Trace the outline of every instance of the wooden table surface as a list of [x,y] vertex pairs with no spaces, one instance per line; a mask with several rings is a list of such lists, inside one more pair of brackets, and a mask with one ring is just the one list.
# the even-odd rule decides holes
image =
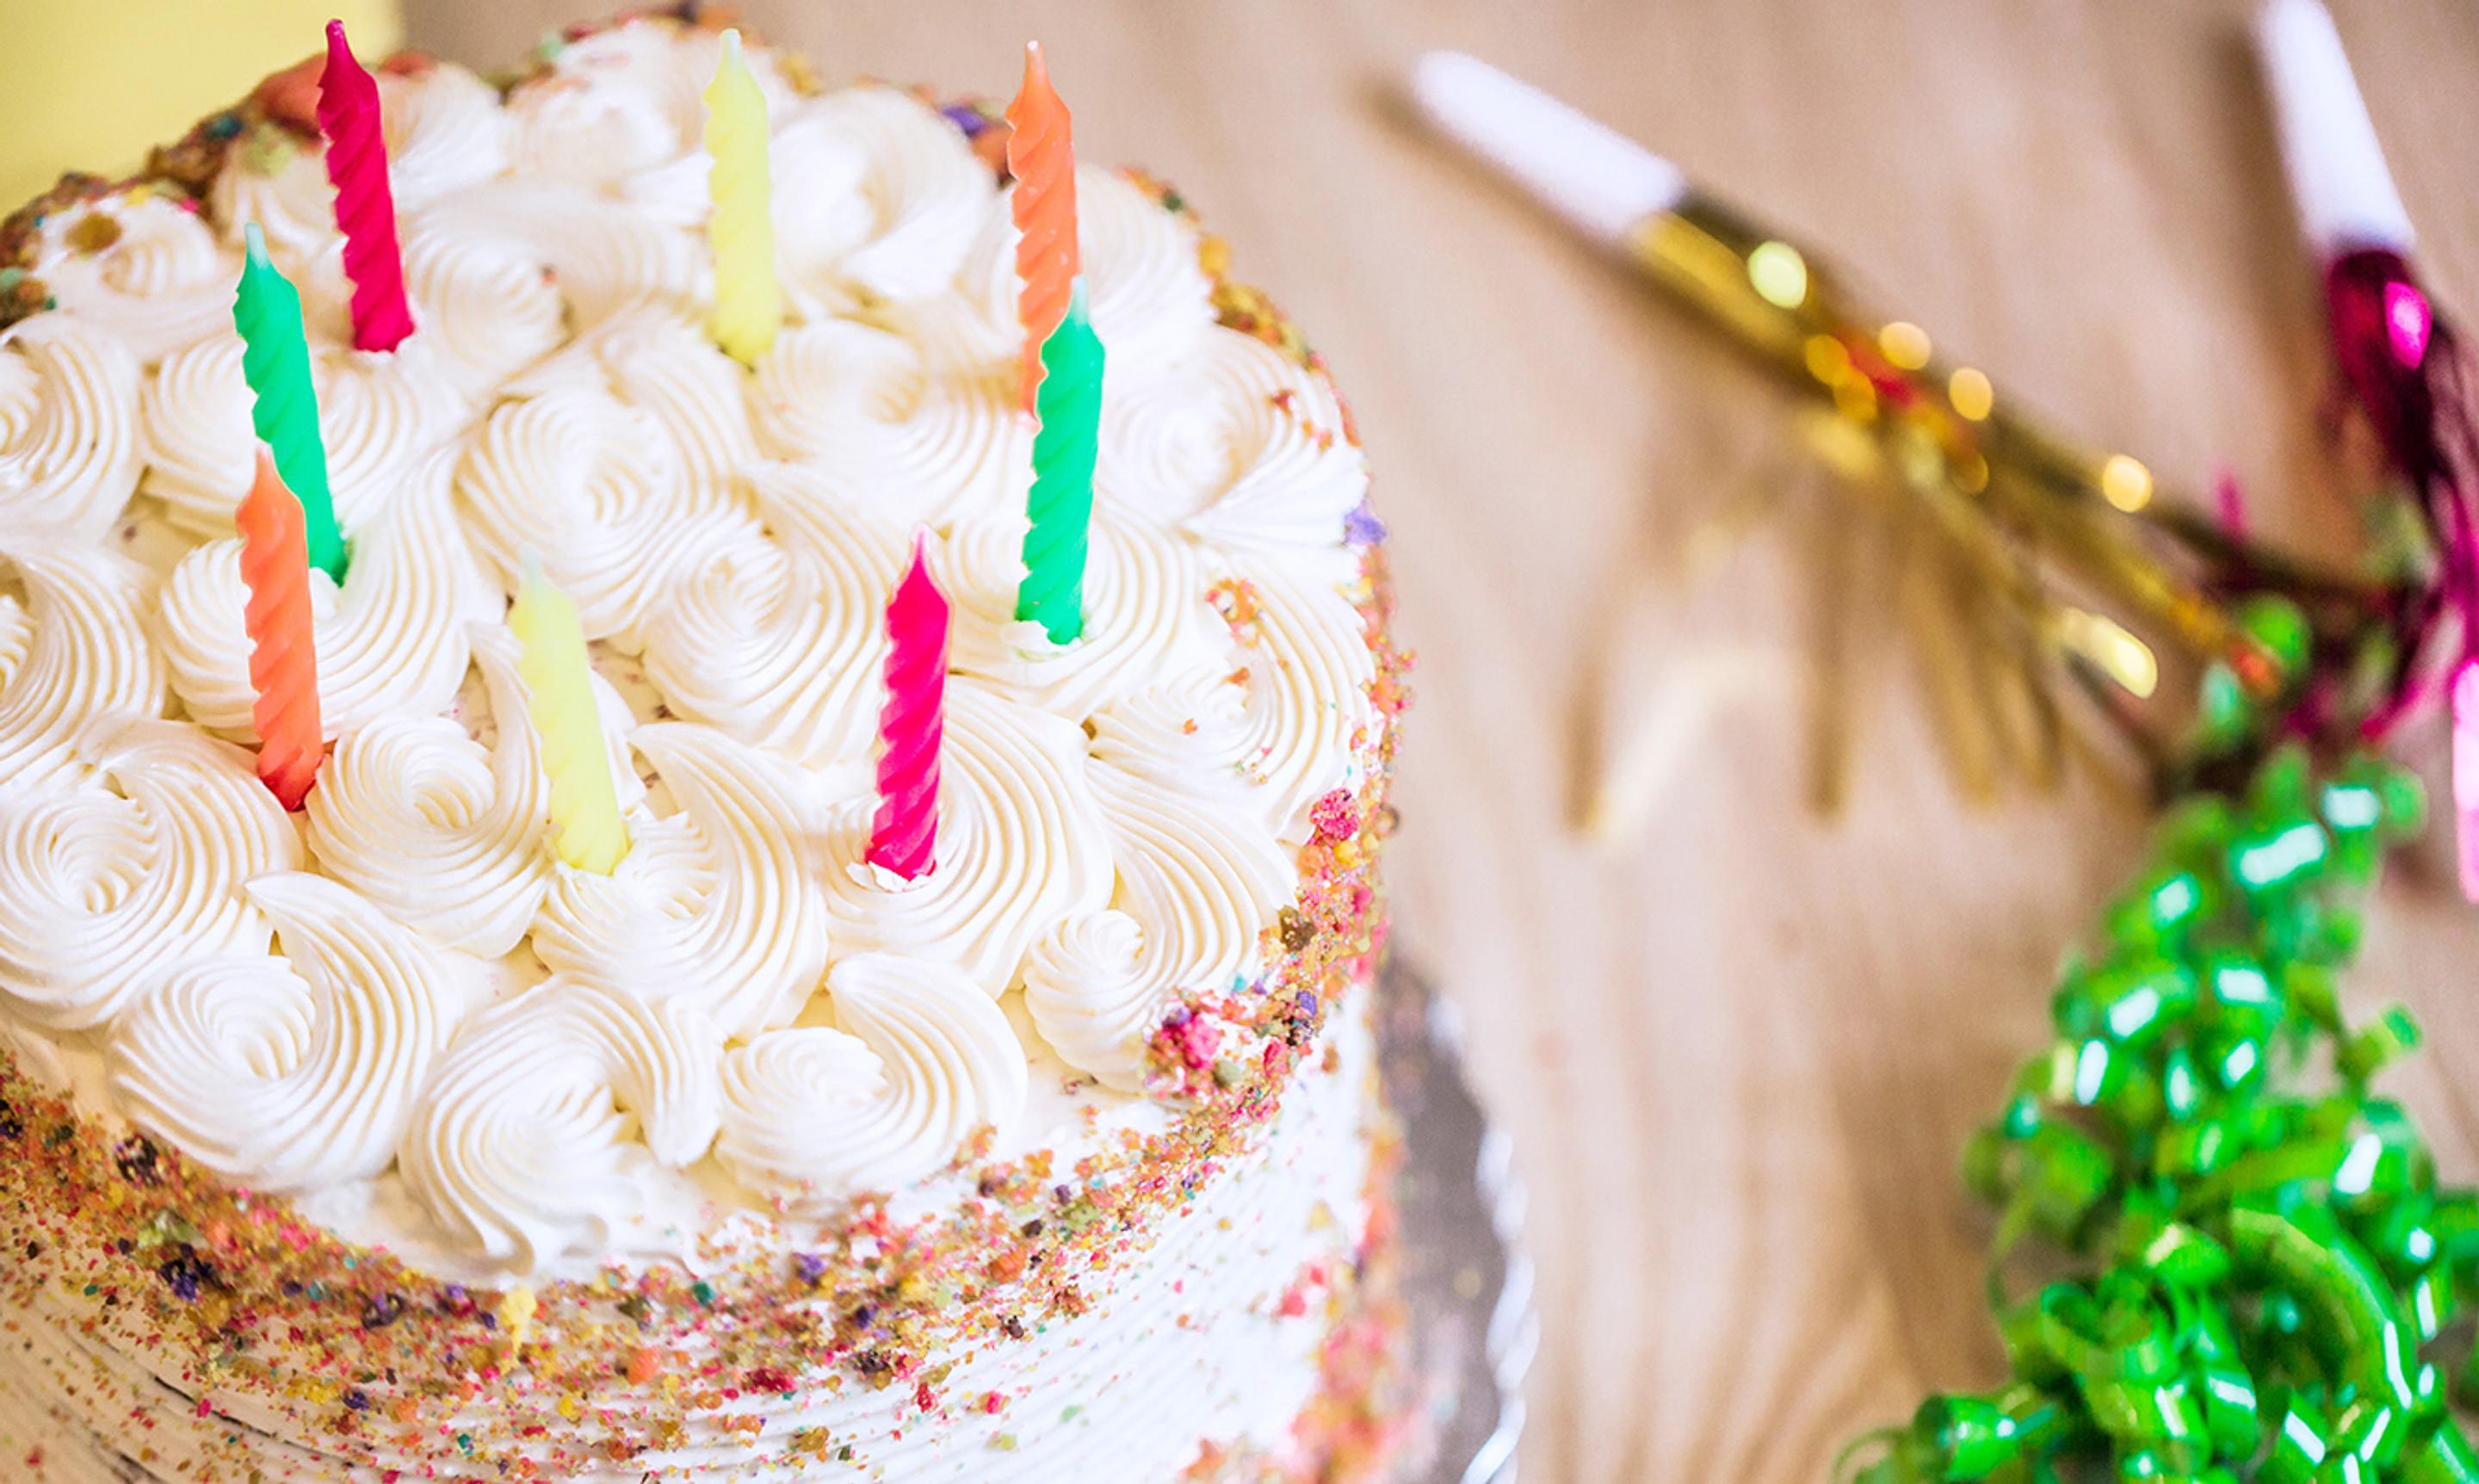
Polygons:
[[[2143,810],[2125,794],[2089,783],[1976,813],[1954,800],[1908,653],[1876,619],[1884,569],[1788,454],[1779,401],[1694,324],[1403,122],[1391,89],[1413,55],[1435,44],[1470,49],[1565,94],[1835,255],[1878,295],[2083,437],[2138,451],[2169,484],[2200,489],[2226,463],[2269,524],[2299,539],[2348,540],[2316,434],[2320,297],[2297,247],[2238,0],[1229,0],[1213,5],[1143,0],[754,0],[746,13],[835,77],[860,72],[1006,95],[1023,38],[1043,38],[1088,159],[1142,163],[1177,180],[1327,353],[1358,410],[1398,557],[1402,630],[1421,653],[1393,859],[1403,942],[1466,1008],[1477,1075],[1520,1144],[1546,1325],[1524,1460],[1532,1480],[1781,1484],[1818,1480],[1841,1439],[1908,1411],[1924,1389],[1987,1383],[2002,1362],[1978,1294],[1987,1221],[1956,1187],[1958,1146],[2044,1032],[2051,968],[2138,855]],[[2463,0],[2340,0],[2336,9],[2443,299],[2479,313],[2479,11]],[[2395,873],[2353,999],[2406,999],[2431,1029],[2432,1051],[2397,1079],[2460,1179],[2479,1171],[2479,1080],[2440,1070],[2479,1055],[2479,916],[2455,906],[2439,851]],[[1581,713],[1717,654],[1784,673],[1700,737],[1649,832],[1617,854],[1587,847],[1566,826]],[[409,0],[416,42],[477,64],[511,58],[579,0]],[[1859,730],[1841,821],[1812,815],[1804,670],[1831,627]],[[1675,575],[1690,533],[1751,491],[1788,484],[1808,492],[1694,593]],[[1818,576],[1849,583],[1857,622],[1824,617]]]

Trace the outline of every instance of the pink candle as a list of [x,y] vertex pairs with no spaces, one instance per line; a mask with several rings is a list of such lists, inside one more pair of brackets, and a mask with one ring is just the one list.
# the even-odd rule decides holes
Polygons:
[[886,605],[886,626],[891,648],[883,670],[886,697],[882,710],[877,776],[878,805],[866,858],[869,864],[907,882],[917,881],[933,869],[936,830],[950,607],[929,574],[926,558],[926,532],[916,533],[912,564]]
[[350,306],[355,346],[364,351],[392,351],[414,329],[406,300],[379,98],[374,79],[353,57],[340,20],[327,25],[328,56],[320,80],[316,117],[327,141],[325,164],[335,193],[333,213],[344,240],[343,264],[353,288]]

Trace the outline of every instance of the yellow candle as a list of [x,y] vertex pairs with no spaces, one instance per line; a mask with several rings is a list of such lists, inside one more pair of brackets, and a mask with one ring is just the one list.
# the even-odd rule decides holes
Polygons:
[[590,676],[588,653],[579,619],[573,602],[548,581],[530,560],[507,621],[521,645],[520,674],[529,693],[529,715],[540,742],[541,763],[549,781],[553,849],[572,867],[602,875],[612,874],[631,844],[618,804]]
[[739,34],[735,30],[723,33],[721,62],[703,98],[708,110],[703,140],[710,158],[708,239],[714,262],[715,302],[710,330],[718,345],[745,365],[752,365],[772,346],[782,318],[781,294],[776,272],[768,162],[769,126],[763,94],[742,57]]

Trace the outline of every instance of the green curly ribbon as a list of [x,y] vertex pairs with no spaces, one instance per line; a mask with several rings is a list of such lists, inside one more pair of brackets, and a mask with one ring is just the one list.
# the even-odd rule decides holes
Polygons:
[[[2340,1016],[2335,983],[2362,940],[2361,908],[2389,844],[2417,832],[2424,805],[2415,777],[2365,755],[2320,779],[2293,748],[2267,759],[2240,800],[2200,795],[2174,808],[2158,831],[2149,866],[2110,908],[2099,951],[2064,966],[2053,1006],[2056,1040],[2020,1069],[2003,1113],[1974,1136],[1964,1157],[1966,1183],[2001,1213],[1989,1292],[2013,1380],[1990,1394],[1932,1396],[1905,1426],[1861,1438],[1835,1467],[1849,1484],[2060,1484],[2103,1480],[2188,1484],[2479,1484],[2479,1456],[2449,1413],[2438,1358],[2448,1347],[2464,1353],[2463,1385],[2479,1390],[2479,1361],[2447,1331],[2479,1289],[2479,1194],[2438,1188],[2429,1149],[2398,1105],[2368,1091],[2376,1072],[2417,1046],[2416,1025],[2396,1007],[2355,1028]],[[2019,1298],[2006,1292],[2007,1258],[2034,1245],[2055,1276]]]

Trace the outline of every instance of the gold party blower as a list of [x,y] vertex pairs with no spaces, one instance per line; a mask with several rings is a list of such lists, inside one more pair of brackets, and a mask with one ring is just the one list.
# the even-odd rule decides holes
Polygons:
[[2160,682],[2152,646],[2108,612],[2058,595],[2040,564],[2052,555],[2076,585],[2106,596],[2130,622],[2157,627],[2204,664],[2218,662],[2259,698],[2280,689],[2280,667],[2217,601],[2145,548],[2147,527],[2192,550],[2228,555],[2229,535],[2186,505],[2156,502],[2153,473],[2131,454],[2094,451],[2046,430],[2005,400],[1980,369],[1943,364],[1919,325],[1863,315],[1816,256],[1695,184],[1674,165],[1545,92],[1470,55],[1441,50],[1420,57],[1411,76],[1412,99],[1430,122],[1593,241],[1614,248],[1798,387],[1826,398],[1843,420],[1864,430],[1964,564],[2029,627],[2034,643],[2088,686],[2095,678],[2129,701],[2148,700]]

